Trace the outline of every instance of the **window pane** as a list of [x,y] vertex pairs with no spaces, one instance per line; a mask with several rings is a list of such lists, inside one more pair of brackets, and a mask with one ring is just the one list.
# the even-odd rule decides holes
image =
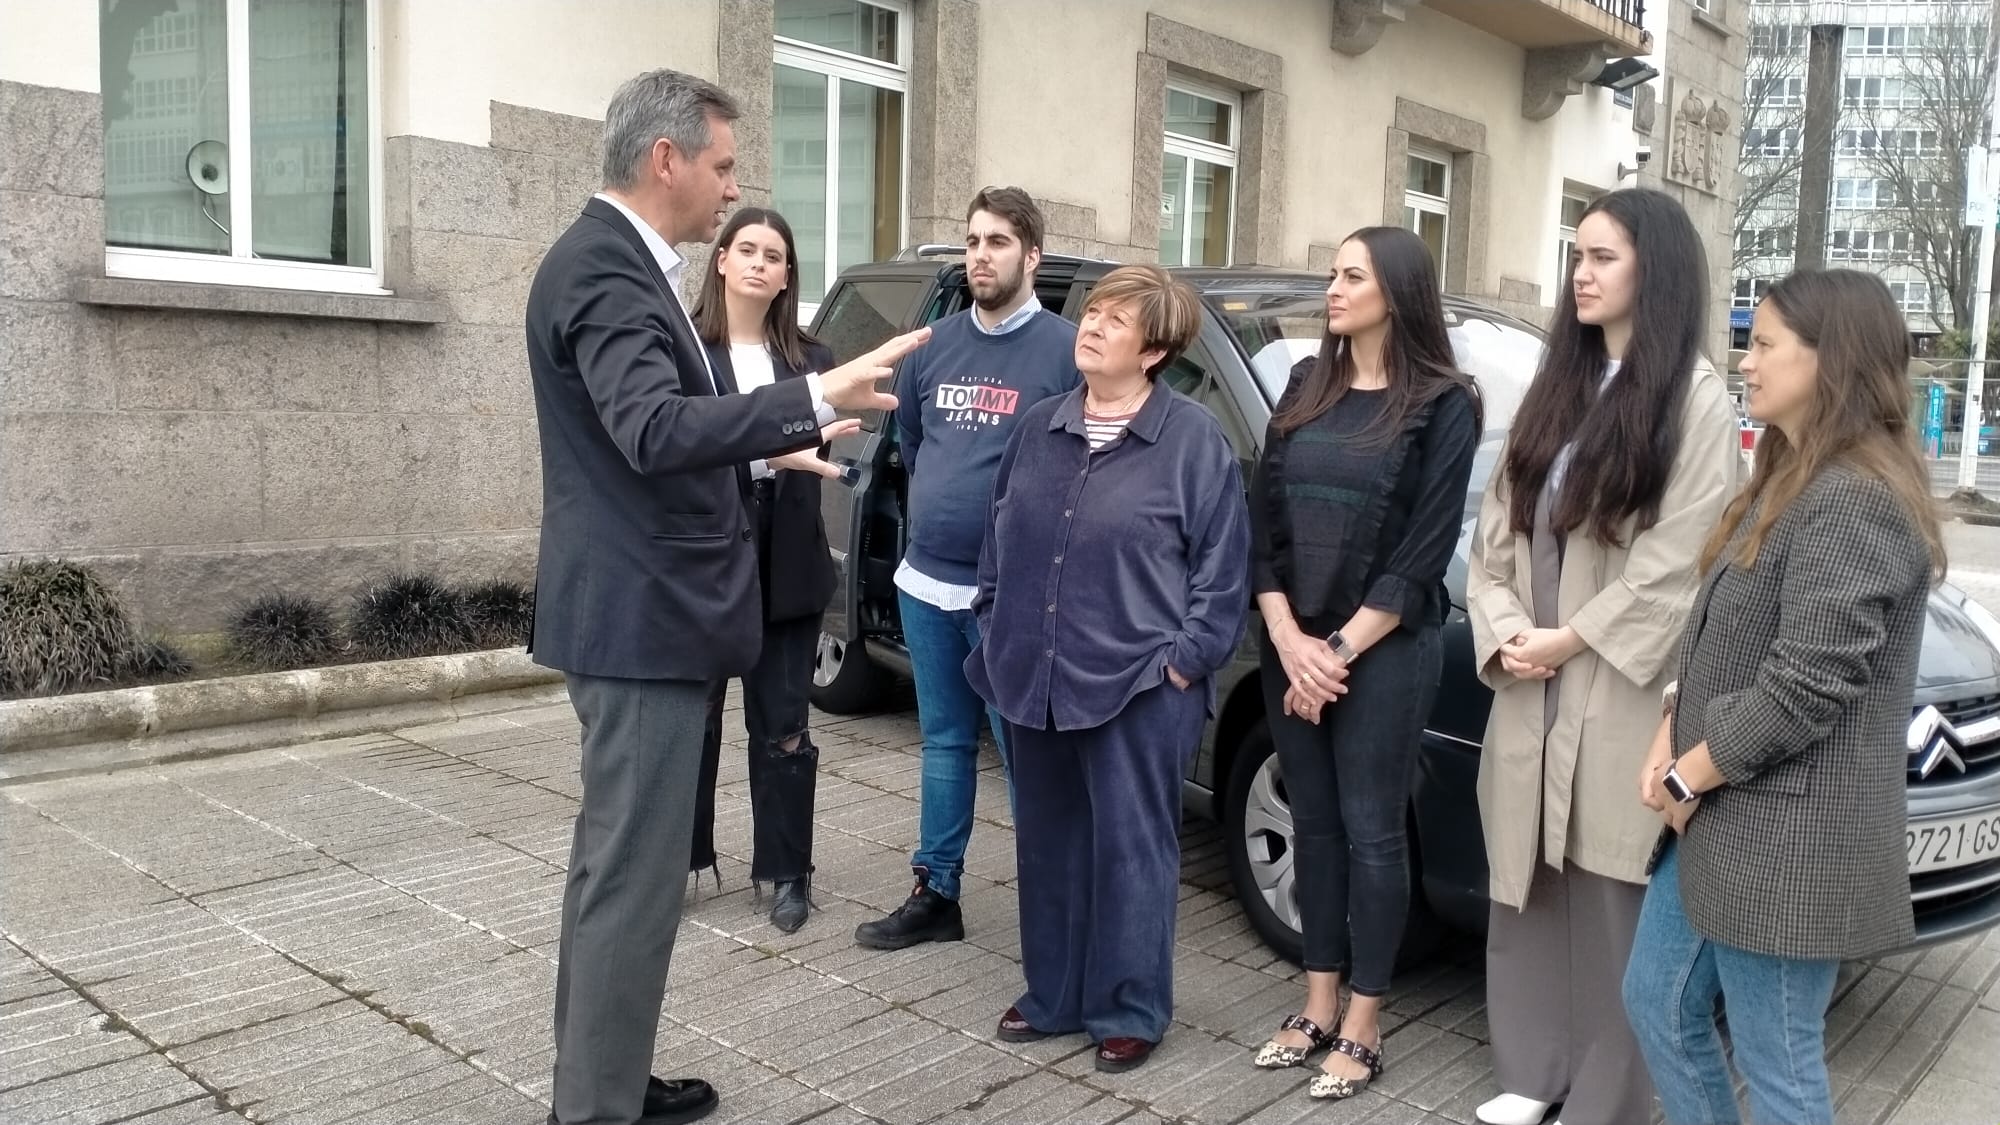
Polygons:
[[1435,262],[1441,271],[1445,260],[1445,234],[1446,222],[1444,216],[1430,211],[1415,211],[1413,229],[1430,250]]
[[774,69],[773,126],[773,207],[784,215],[793,228],[798,251],[802,302],[811,303],[823,299],[829,246],[826,216],[828,182],[827,77],[778,65]]
[[1159,250],[1161,264],[1182,265],[1187,264],[1183,254],[1183,242],[1188,204],[1186,179],[1189,161],[1184,157],[1170,153],[1164,155],[1160,200],[1161,209]]
[[253,253],[260,257],[363,266],[371,265],[368,83],[364,0],[250,0]]
[[1407,186],[1408,190],[1439,197],[1445,196],[1447,171],[1446,165],[1436,160],[1412,154],[1407,160]]
[[1232,110],[1228,104],[1169,87],[1165,116],[1165,132],[1227,146],[1233,144]]
[[[227,175],[228,103],[225,0],[185,0],[165,5],[112,4],[101,0],[99,25],[105,114],[106,241],[114,245],[219,253],[229,252]],[[190,154],[197,144],[210,141],[196,170],[210,190],[201,190],[190,175]]]
[[1228,264],[1233,169],[1194,160],[1193,191],[1188,211],[1193,230],[1188,264],[1219,266]]
[[897,53],[898,35],[896,14],[892,11],[854,0],[777,0],[775,7],[775,33],[780,36],[887,63],[900,63]]
[[901,235],[903,95],[851,81],[841,81],[840,89],[837,268],[892,257],[900,248]]
[[1579,225],[1584,214],[1589,206],[1589,200],[1577,196],[1565,195],[1562,201],[1561,226],[1573,229]]

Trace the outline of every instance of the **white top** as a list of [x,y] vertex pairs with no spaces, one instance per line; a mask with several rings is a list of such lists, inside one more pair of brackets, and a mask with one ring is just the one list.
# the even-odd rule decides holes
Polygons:
[[[774,362],[767,344],[738,344],[732,342],[729,347],[730,359],[739,391],[746,393],[775,382]],[[750,471],[753,479],[761,480],[776,475],[764,458],[750,461]]]
[[730,357],[739,391],[746,393],[775,382],[774,360],[767,344],[732,344],[730,346]]

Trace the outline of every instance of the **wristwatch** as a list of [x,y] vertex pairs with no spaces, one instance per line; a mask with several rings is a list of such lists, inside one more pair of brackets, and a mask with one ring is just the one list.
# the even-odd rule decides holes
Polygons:
[[1344,637],[1341,632],[1336,630],[1326,638],[1326,643],[1343,662],[1351,664],[1358,658],[1359,653]]
[[1662,786],[1677,803],[1686,804],[1695,801],[1700,795],[1687,784],[1678,772],[1677,763],[1668,768],[1662,778]]

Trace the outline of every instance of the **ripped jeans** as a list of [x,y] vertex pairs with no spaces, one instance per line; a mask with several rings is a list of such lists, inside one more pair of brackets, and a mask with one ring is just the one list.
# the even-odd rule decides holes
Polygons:
[[[813,872],[812,843],[818,750],[807,731],[812,668],[821,622],[812,617],[765,624],[762,651],[756,666],[742,678],[752,822],[751,880],[769,883],[787,881]],[[708,727],[690,868],[697,871],[714,865],[714,791],[719,765],[726,679],[711,684]],[[789,751],[783,744],[797,737]]]

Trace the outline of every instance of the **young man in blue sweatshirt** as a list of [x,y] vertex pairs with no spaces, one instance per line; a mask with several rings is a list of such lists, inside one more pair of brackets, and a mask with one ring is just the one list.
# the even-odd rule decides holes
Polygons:
[[[886,918],[858,926],[856,942],[875,949],[899,949],[929,941],[963,939],[964,929],[958,899],[976,792],[978,729],[985,706],[966,681],[963,665],[979,638],[971,607],[976,590],[976,570],[998,465],[1016,423],[1036,401],[1071,391],[1081,380],[1074,363],[1075,327],[1058,314],[1042,309],[1032,289],[1046,228],[1034,199],[1016,187],[986,187],[968,208],[966,269],[975,307],[934,325],[930,344],[906,360],[896,388],[901,452],[908,476],[908,543],[896,577],[903,635],[912,663],[923,743],[919,846],[912,859],[917,882],[907,901]],[[1003,727],[995,714],[989,719],[997,740]]]

